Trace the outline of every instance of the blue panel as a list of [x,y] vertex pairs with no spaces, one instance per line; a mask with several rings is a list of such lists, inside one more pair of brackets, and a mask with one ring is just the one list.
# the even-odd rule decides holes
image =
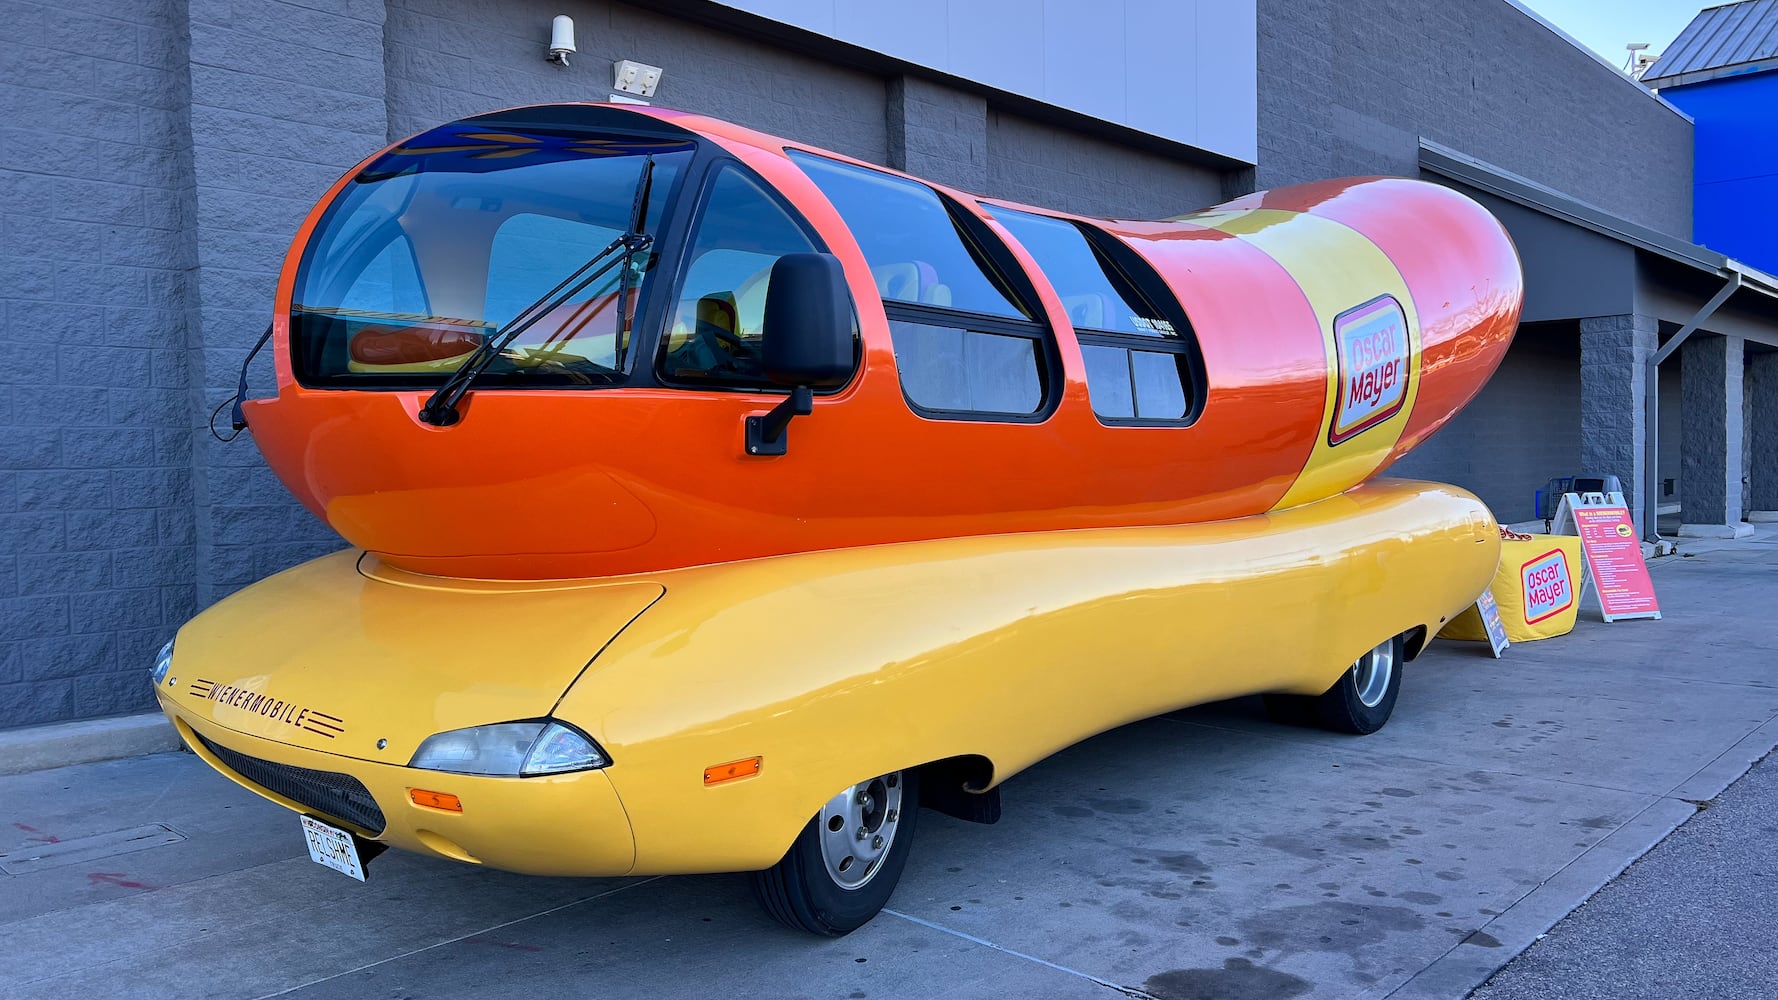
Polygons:
[[1661,95],[1694,118],[1694,239],[1699,243],[1766,271],[1778,271],[1778,151],[1778,72],[1765,72],[1725,78],[1688,86],[1663,89]]
[[1767,272],[1778,273],[1778,227],[1772,223],[1778,219],[1778,175],[1700,185],[1696,189],[1694,211],[1694,232],[1696,242]]

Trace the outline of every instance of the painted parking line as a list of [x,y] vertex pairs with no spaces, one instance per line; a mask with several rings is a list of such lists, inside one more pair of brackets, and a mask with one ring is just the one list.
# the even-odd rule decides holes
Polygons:
[[1009,948],[970,934],[893,909],[885,908],[881,912],[979,945],[1018,958],[1076,977],[1092,982],[1137,1000],[1157,1000],[1154,996],[1139,989],[1119,984]]

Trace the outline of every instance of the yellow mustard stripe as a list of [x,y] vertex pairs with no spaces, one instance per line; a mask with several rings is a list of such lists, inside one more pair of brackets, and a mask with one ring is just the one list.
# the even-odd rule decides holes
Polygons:
[[[1346,225],[1314,215],[1270,209],[1192,215],[1190,221],[1241,237],[1280,264],[1297,281],[1317,317],[1324,344],[1327,386],[1322,418],[1316,430],[1316,444],[1301,473],[1273,509],[1294,507],[1343,492],[1374,474],[1396,445],[1413,410],[1421,375],[1421,340],[1419,319],[1410,293],[1398,269],[1372,241]],[[1335,327],[1338,316],[1385,295],[1392,296],[1402,309],[1408,338],[1407,387],[1399,409],[1391,416],[1332,445],[1328,434],[1340,393]]]

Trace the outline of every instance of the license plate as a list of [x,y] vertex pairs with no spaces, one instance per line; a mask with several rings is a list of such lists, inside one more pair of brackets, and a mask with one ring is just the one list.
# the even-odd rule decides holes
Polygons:
[[360,882],[366,881],[363,865],[353,835],[348,831],[330,825],[304,814],[300,819],[311,860],[344,874]]

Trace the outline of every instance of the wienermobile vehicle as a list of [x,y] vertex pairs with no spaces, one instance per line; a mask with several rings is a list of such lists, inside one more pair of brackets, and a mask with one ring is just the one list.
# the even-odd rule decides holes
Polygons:
[[1000,781],[1065,746],[1118,725],[1197,703],[1261,692],[1278,714],[1362,734],[1391,715],[1404,663],[1486,587],[1499,557],[1496,522],[1479,500],[1450,486],[1370,478],[1437,430],[1481,388],[1508,346],[1523,296],[1517,256],[1497,221],[1455,191],[1404,179],[1343,180],[1275,190],[1169,222],[1105,221],[978,197],[705,117],[651,108],[561,104],[508,110],[442,126],[373,155],[328,191],[297,233],[275,295],[275,394],[239,408],[267,461],[297,498],[354,546],[247,587],[184,625],[153,668],[157,698],[192,751],[238,784],[300,813],[314,859],[354,875],[384,845],[524,873],[595,876],[745,870],[772,916],[818,934],[852,931],[883,907],[906,862],[919,804],[991,822]]

